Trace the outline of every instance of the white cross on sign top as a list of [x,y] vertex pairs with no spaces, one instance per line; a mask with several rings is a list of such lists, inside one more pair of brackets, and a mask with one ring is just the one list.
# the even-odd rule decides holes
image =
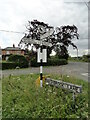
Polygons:
[[38,50],[37,48],[37,62],[40,63],[42,58],[42,62],[45,62],[43,63],[47,62],[47,50],[45,49],[42,50],[42,54],[40,51],[40,47]]

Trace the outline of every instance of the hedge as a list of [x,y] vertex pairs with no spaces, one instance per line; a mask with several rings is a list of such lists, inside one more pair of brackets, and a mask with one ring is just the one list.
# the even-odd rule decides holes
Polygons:
[[[27,68],[28,66],[28,64],[24,63],[10,62],[2,62],[2,70],[9,69],[15,69],[17,66],[21,68]],[[68,63],[66,59],[56,59],[58,58],[51,59],[49,58],[47,62],[48,63],[43,63],[43,66],[53,66],[64,65]],[[37,63],[36,59],[32,59],[34,60],[31,60],[31,66],[34,67],[39,67],[40,65],[40,63]]]
[[[11,55],[8,59],[9,63],[10,62],[20,63],[18,64],[22,67],[28,67],[28,62],[26,58],[24,57],[26,56],[20,55]],[[21,64],[22,64],[22,65],[21,66]]]
[[90,55],[83,55],[82,61],[83,60],[85,62],[90,62]]
[[[66,59],[51,59],[49,58],[47,62],[48,63],[43,63],[43,66],[53,66],[64,65],[68,63]],[[32,59],[34,60],[31,60],[31,65],[32,67],[36,67],[40,66],[40,64],[39,62],[38,64],[36,59]]]
[[[9,69],[15,69],[17,66],[21,68],[24,68],[29,67],[25,64],[21,63],[9,62],[2,62],[2,70]],[[1,63],[0,62],[0,64],[1,64]]]

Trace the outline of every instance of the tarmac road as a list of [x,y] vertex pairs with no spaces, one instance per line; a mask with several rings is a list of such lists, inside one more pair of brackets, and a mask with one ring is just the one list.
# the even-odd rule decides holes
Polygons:
[[[57,66],[43,67],[43,73],[52,74],[50,73],[55,74],[62,74],[70,76],[74,76],[74,77],[82,79],[88,81],[88,79],[90,75],[90,73],[88,76],[88,63],[82,62],[69,62],[69,64],[65,65]],[[2,71],[2,75],[3,77],[8,76],[11,74],[15,75],[28,74],[39,73],[39,67],[29,67],[31,68],[22,69],[8,70],[4,70]]]

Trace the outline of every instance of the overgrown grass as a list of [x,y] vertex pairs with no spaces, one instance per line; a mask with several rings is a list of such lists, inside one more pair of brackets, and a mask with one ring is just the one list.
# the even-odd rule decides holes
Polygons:
[[10,76],[8,77],[3,79],[2,82],[2,92],[3,90],[2,97],[3,101],[2,108],[3,108],[2,115],[3,118],[15,118],[13,119],[20,118],[87,118],[88,114],[88,83],[82,80],[80,80],[70,77],[64,76],[62,77],[62,76],[50,75],[55,79],[61,79],[61,78],[64,80],[62,81],[67,81],[75,84],[82,85],[83,89],[83,91],[81,94],[77,94],[74,101],[73,101],[72,97],[72,93],[69,93],[68,91],[53,87],[47,86],[42,87],[44,88],[36,87],[36,86],[35,82],[39,75],[37,74],[33,74],[31,75],[12,76]]

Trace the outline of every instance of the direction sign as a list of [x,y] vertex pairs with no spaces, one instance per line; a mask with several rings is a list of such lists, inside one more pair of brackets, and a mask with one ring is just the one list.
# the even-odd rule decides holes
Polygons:
[[[38,40],[32,39],[24,37],[22,38],[22,42],[26,43],[35,44],[39,44],[40,46],[41,42],[42,41]],[[43,41],[42,44],[43,45],[51,47],[52,45],[52,43],[46,42]]]
[[40,63],[42,58],[42,62],[45,62],[43,63],[47,62],[47,50],[45,49],[42,50],[42,54],[40,51],[40,47],[38,50],[37,48],[37,62]]
[[52,86],[60,87],[64,89],[67,89],[73,92],[80,93],[82,92],[82,86],[77,85],[66,82],[64,82],[60,80],[55,80],[50,78],[46,78],[45,82],[46,80],[46,84],[48,84]]

